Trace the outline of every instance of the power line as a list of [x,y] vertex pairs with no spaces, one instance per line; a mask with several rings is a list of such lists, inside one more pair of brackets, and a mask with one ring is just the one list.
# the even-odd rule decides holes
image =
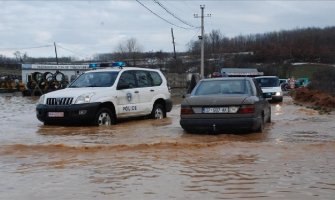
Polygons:
[[[33,49],[43,48],[52,47],[54,46],[54,44],[52,45],[48,45],[36,46],[30,47],[14,48],[0,48],[0,51],[19,51]],[[86,54],[83,54],[72,50],[59,45],[60,44],[56,44],[56,46],[60,48],[70,52],[78,56],[83,57],[90,57]]]
[[195,28],[199,28],[194,26],[195,25],[190,24],[187,22],[178,17],[164,6],[164,5],[157,0],[152,0],[159,5],[161,7],[168,13],[175,18],[181,22],[189,26]]
[[65,50],[70,52],[76,55],[81,57],[85,57],[85,56],[88,57],[90,57],[88,55],[84,54],[84,56],[82,54],[82,53],[77,52],[67,48],[60,46],[62,45],[57,44],[57,48],[58,47]]
[[138,0],[136,0],[139,4],[145,8],[153,14],[163,20],[171,25],[175,26],[179,28],[185,29],[187,30],[192,29],[194,28],[188,28],[180,26],[177,25],[165,19],[156,13],[154,12]]
[[191,36],[191,40],[192,40],[198,35],[201,30],[201,28],[199,28],[195,34],[194,34],[192,38]]
[[15,50],[17,51],[31,49],[42,48],[51,47],[54,45],[44,45],[42,46],[29,47],[17,48],[0,48],[0,50],[5,51],[15,51]]
[[[189,12],[193,13],[197,11],[195,9],[191,9],[189,4],[187,2],[189,1],[164,1],[164,4],[167,5],[169,6],[167,7],[173,7],[171,8],[175,11],[178,11],[180,13],[181,11],[184,15],[185,14],[185,10],[186,8]],[[180,6],[180,4],[184,4],[184,6]],[[177,3],[178,6],[175,5],[177,4],[173,4],[176,3]],[[175,2],[173,3],[171,3],[171,2]]]

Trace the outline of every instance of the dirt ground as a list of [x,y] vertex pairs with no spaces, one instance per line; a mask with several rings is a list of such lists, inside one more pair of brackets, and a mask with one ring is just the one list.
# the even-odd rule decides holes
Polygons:
[[322,113],[328,113],[334,110],[335,108],[335,97],[329,94],[323,92],[307,89],[309,88],[303,87],[302,88],[298,88],[291,92],[292,96],[294,100],[297,104],[302,104],[304,105],[320,111]]

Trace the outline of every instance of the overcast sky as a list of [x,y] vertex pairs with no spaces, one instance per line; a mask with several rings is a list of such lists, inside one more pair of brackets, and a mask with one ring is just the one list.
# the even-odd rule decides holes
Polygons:
[[228,37],[284,30],[289,30],[297,28],[316,27],[322,28],[335,25],[335,1],[310,0],[306,1],[267,1],[263,0],[255,1],[250,0],[236,1],[218,0],[214,1],[206,0],[201,1],[165,0],[133,0],[87,1],[83,0],[71,1],[64,1],[0,0],[0,55],[12,57],[15,51],[26,53],[31,57],[51,57],[55,56],[53,44],[57,45],[58,56],[69,56],[81,59],[89,58],[95,54],[115,52],[119,44],[131,38],[136,38],[143,51],[164,51],[169,52],[173,51],[171,28],[173,28],[176,45],[176,52],[187,51],[187,44],[192,40],[197,40],[200,33],[200,18],[195,18],[193,14],[201,14],[200,5],[205,5],[205,15],[212,14],[205,18],[205,34],[215,30],[220,30],[221,34]]

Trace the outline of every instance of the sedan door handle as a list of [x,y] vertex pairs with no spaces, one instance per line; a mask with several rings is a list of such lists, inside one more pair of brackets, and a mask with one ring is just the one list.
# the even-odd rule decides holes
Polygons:
[[153,88],[152,90],[151,88],[150,92],[154,92]]
[[139,93],[139,91],[135,91],[134,93]]

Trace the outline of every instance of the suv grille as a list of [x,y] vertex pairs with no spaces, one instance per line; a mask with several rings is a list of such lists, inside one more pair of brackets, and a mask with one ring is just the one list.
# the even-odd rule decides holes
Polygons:
[[49,105],[68,105],[72,104],[73,99],[72,97],[70,98],[47,98],[46,104]]

